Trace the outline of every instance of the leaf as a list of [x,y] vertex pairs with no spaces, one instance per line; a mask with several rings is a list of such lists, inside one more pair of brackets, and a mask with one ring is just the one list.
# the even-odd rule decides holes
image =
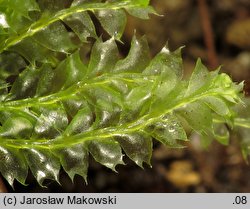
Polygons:
[[27,138],[31,137],[32,129],[33,131],[33,126],[31,122],[27,119],[23,117],[11,117],[6,120],[4,124],[1,128],[0,131],[0,136],[3,137],[23,138],[27,137]]
[[88,160],[88,152],[84,146],[85,145],[74,145],[70,147],[58,148],[56,148],[56,149],[52,151],[59,157],[61,165],[62,165],[64,170],[67,172],[73,182],[74,177],[76,174],[80,175],[84,177],[85,181],[87,180]]
[[75,47],[72,43],[68,34],[65,27],[60,23],[58,22],[56,22],[46,27],[41,31],[40,32],[33,35],[33,36],[35,40],[36,41],[44,47],[48,49],[53,51],[64,52],[64,53],[74,49]]
[[58,65],[56,69],[50,74],[54,75],[52,79],[51,83],[53,83],[53,86],[51,86],[53,92],[59,91],[61,89],[66,89],[72,85],[73,84],[83,79],[86,73],[87,73],[87,69],[83,64],[81,60],[79,55],[79,51],[77,51],[69,56],[62,62]]
[[215,71],[211,73],[208,73],[207,69],[202,63],[200,59],[198,59],[193,73],[189,81],[188,90],[187,88],[186,95],[192,95],[192,94],[200,90],[200,91],[204,89],[201,88],[206,88],[208,84],[209,86],[219,72],[217,71]]
[[144,104],[150,99],[152,95],[151,96],[152,89],[152,85],[151,83],[148,85],[143,85],[136,87],[126,96],[125,100],[125,104],[129,110],[142,110],[142,107],[146,105]]
[[144,70],[145,68],[149,63],[149,58],[148,47],[147,42],[145,38],[143,38],[139,40],[135,38],[135,35],[133,39],[132,38],[131,48],[127,57],[122,60],[119,60],[115,66],[113,70],[113,72],[140,72]]
[[91,110],[87,105],[86,108],[84,108],[80,109],[74,117],[69,125],[66,129],[64,133],[65,135],[69,136],[71,135],[80,133],[86,131],[90,128],[94,121],[93,114]]
[[143,19],[149,19],[149,14],[157,14],[153,7],[149,6],[145,8],[140,8],[142,9],[138,8],[134,9],[135,8],[130,8],[127,10],[130,15]]
[[[92,51],[88,67],[89,72],[90,76],[98,76],[102,75],[105,71],[112,69],[113,69],[118,59],[118,51],[114,39],[111,39],[103,43],[100,39],[98,40],[97,40],[92,49]],[[111,54],[114,56],[109,56],[109,54]]]
[[1,75],[0,79],[5,79],[9,77],[9,76],[18,75],[21,70],[26,66],[24,59],[19,55],[14,53],[4,53],[0,54],[0,75]]
[[116,142],[112,139],[106,138],[108,139],[103,139],[99,141],[97,140],[93,140],[89,142],[88,147],[88,148],[90,152],[93,156],[96,161],[99,162],[107,167],[113,169],[111,170],[115,170],[116,165],[121,164],[123,164],[122,158],[122,154],[121,149],[119,145],[120,144]]
[[50,151],[45,150],[35,149],[30,148],[28,149],[23,149],[22,152],[25,157],[26,161],[34,176],[37,180],[40,185],[42,186],[43,181],[46,179],[51,179],[57,181],[59,180],[59,174],[60,164],[57,158],[54,157]]
[[20,99],[24,98],[28,96],[32,96],[35,94],[36,88],[39,78],[39,71],[41,70],[33,67],[28,67],[21,73],[12,86],[11,90],[10,92],[13,99]]
[[234,116],[234,127],[233,131],[236,135],[240,141],[241,148],[244,159],[248,162],[249,162],[250,150],[250,112],[249,110],[250,106],[250,102],[249,98],[244,98],[244,105],[241,104],[236,106],[235,109],[235,110],[238,114]]
[[1,173],[3,176],[8,182],[12,187],[15,179],[17,180],[24,185],[25,185],[25,181],[28,174],[28,168],[25,160],[24,157],[20,151],[14,148],[9,148],[11,147],[6,148],[0,147],[0,167]]
[[141,167],[143,167],[143,164],[144,162],[148,164],[149,165],[151,165],[150,160],[151,160],[152,150],[152,142],[151,138],[146,135],[145,133],[139,132],[138,133],[132,134],[124,134],[115,136],[115,138],[120,144],[123,149],[130,159],[134,161],[135,163]]
[[64,9],[69,6],[69,1],[67,0],[37,0],[37,2],[41,11],[46,12],[56,12],[61,10]]
[[194,102],[187,105],[183,108],[181,108],[178,110],[178,114],[183,117],[194,130],[200,133],[208,133],[212,128],[212,117],[211,110],[203,104],[199,102]]
[[57,136],[61,135],[68,124],[68,119],[65,110],[64,110],[62,105],[54,105],[54,108],[51,104],[49,107],[45,108],[39,108],[32,110],[38,115],[36,123],[34,126],[33,138],[54,138]]
[[173,115],[167,114],[169,115],[167,115],[152,126],[153,125],[149,126],[149,127],[148,131],[151,132],[153,137],[158,140],[162,143],[166,145],[166,146],[178,148],[183,146],[178,142],[182,141],[186,141],[188,140],[184,129],[178,119]]
[[53,56],[53,52],[49,51],[49,49],[45,47],[42,46],[32,38],[28,39],[24,39],[24,40],[9,48],[10,53],[15,53],[22,56],[23,57],[30,63],[34,66],[36,62],[45,63],[57,64],[57,58]]
[[221,144],[225,145],[229,145],[229,136],[230,136],[228,128],[224,125],[226,124],[214,124],[214,131],[215,139],[221,143]]
[[207,97],[203,99],[204,103],[206,104],[214,111],[218,114],[222,116],[228,115],[230,111],[227,105],[226,103],[225,105],[225,102],[215,97]]
[[[109,35],[114,37],[118,39],[120,39],[124,31],[126,23],[126,15],[124,11],[122,10],[118,10],[104,9],[106,10],[101,10],[97,11],[96,15],[102,26],[108,33]],[[109,23],[112,22],[112,24]]]
[[87,12],[83,12],[81,13],[77,13],[73,14],[65,19],[64,22],[66,24],[74,31],[82,42],[87,42],[87,38],[90,37],[97,37],[94,24],[93,23],[88,13]]

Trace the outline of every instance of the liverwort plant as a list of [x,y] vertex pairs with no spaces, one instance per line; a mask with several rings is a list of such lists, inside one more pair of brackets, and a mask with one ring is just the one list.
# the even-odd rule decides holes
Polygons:
[[[199,59],[190,79],[183,79],[181,49],[171,52],[166,45],[154,58],[150,58],[148,45],[145,37],[138,38],[134,35],[129,53],[124,59],[120,57],[116,42],[123,34],[126,22],[126,13],[144,19],[148,18],[149,13],[155,13],[148,0],[52,0],[0,0],[0,165],[0,172],[12,186],[15,179],[24,185],[29,168],[41,186],[46,178],[58,181],[59,172],[61,165],[72,180],[77,173],[87,180],[88,158],[91,154],[96,161],[113,170],[119,164],[123,164],[123,155],[125,154],[140,167],[145,163],[150,165],[152,150],[152,139],[174,148],[183,147],[188,139],[184,126],[187,126],[205,138],[215,138],[225,144],[228,140],[229,134],[227,126],[234,127],[236,115],[235,106],[241,102],[243,83],[235,84],[227,74],[216,71],[209,72]],[[80,54],[85,49],[83,45],[89,37],[94,38],[95,42],[91,50],[90,57],[87,63]],[[93,14],[105,31],[110,35],[110,39],[104,41],[96,35]],[[249,155],[249,141],[243,145],[245,156]],[[237,118],[237,125],[246,127],[246,122]]]

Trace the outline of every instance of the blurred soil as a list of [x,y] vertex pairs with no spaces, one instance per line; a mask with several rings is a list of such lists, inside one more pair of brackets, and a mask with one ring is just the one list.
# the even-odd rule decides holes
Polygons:
[[[239,139],[235,136],[231,138],[230,146],[226,147],[215,142],[206,150],[202,149],[198,139],[195,136],[187,149],[168,149],[156,143],[152,159],[152,168],[146,165],[144,169],[137,166],[125,157],[127,165],[117,167],[118,173],[113,172],[106,168],[91,160],[88,181],[88,185],[85,184],[83,179],[77,176],[73,184],[64,172],[61,173],[60,178],[61,186],[54,182],[46,181],[47,188],[40,188],[36,183],[30,174],[28,180],[29,186],[25,187],[15,183],[15,192],[250,192],[250,166],[243,160],[239,145]],[[171,50],[176,49],[181,46],[186,46],[183,50],[184,67],[186,76],[191,74],[198,57],[201,57],[204,63],[212,69],[214,69],[208,56],[209,51],[204,38],[208,36],[204,32],[201,15],[199,12],[198,0],[153,0],[152,3],[158,13],[164,16],[156,16],[152,15],[150,20],[140,20],[130,17],[123,40],[125,44],[130,42],[135,30],[137,35],[145,35],[147,36],[152,56],[159,52],[167,41]],[[245,80],[245,89],[247,96],[250,92],[250,0],[207,0],[207,10],[211,21],[212,35],[216,57],[218,65],[222,65],[221,71],[228,73],[236,81],[240,81]],[[122,47],[124,55],[128,50],[126,45]],[[10,187],[8,191],[13,191]]]

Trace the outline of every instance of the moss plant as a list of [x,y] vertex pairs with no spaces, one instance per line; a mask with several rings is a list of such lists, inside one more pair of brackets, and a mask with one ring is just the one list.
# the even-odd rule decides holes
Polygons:
[[[201,135],[204,140],[216,139],[227,145],[229,136],[228,129],[225,124],[230,127],[238,126],[244,128],[249,127],[249,121],[238,117],[235,106],[241,103],[243,83],[237,84],[227,75],[218,70],[209,72],[199,59],[190,79],[183,79],[181,49],[171,52],[166,45],[154,58],[150,58],[146,37],[138,38],[134,35],[129,53],[125,58],[121,58],[116,43],[122,36],[126,22],[126,15],[132,15],[146,20],[149,13],[155,13],[148,0],[73,0],[54,0],[53,2],[46,0],[0,0],[0,165],[0,172],[12,186],[15,179],[24,185],[29,168],[39,184],[43,184],[44,179],[52,179],[58,181],[59,172],[61,165],[72,180],[77,173],[87,180],[88,158],[91,154],[95,160],[114,171],[118,164],[123,164],[123,155],[125,154],[138,165],[149,164],[152,152],[152,140],[156,140],[170,147],[177,148],[184,147],[188,140],[184,125]],[[94,15],[105,31],[110,35],[110,39],[104,41],[96,35],[95,25],[92,20]],[[89,38],[96,39],[87,62],[80,56]],[[245,139],[243,149],[246,157],[249,152],[249,143]]]

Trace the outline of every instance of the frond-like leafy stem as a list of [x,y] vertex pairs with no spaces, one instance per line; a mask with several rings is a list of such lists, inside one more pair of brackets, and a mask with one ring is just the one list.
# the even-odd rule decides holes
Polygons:
[[[59,9],[55,7],[47,11],[41,0],[39,5],[33,0],[28,0],[28,7],[23,0],[17,16],[15,7],[5,0],[0,12],[3,12],[0,34],[0,62],[0,94],[0,171],[12,186],[15,179],[24,185],[29,168],[41,186],[45,179],[52,179],[57,181],[61,165],[72,180],[77,173],[87,179],[88,161],[89,153],[98,162],[113,170],[119,164],[123,164],[123,155],[125,154],[138,165],[142,167],[144,163],[150,164],[152,152],[152,140],[154,139],[170,147],[183,147],[188,139],[184,126],[197,132],[204,138],[213,136],[221,142],[226,143],[228,136],[228,132],[224,124],[232,125],[241,123],[240,119],[235,119],[234,105],[241,103],[241,95],[243,83],[235,84],[228,75],[215,71],[209,72],[199,59],[192,75],[189,79],[182,79],[182,67],[181,48],[171,53],[166,45],[154,58],[150,59],[148,46],[145,37],[139,38],[133,37],[130,52],[125,58],[120,58],[115,40],[120,38],[124,29],[124,9],[133,15],[146,19],[153,10],[148,5],[148,0],[126,1],[94,1],[73,1],[70,7]],[[88,36],[96,38],[88,63],[84,62],[81,57],[81,44],[75,46],[70,37],[70,33],[78,37],[81,43],[87,41]],[[101,24],[112,38],[103,42],[101,38],[97,38],[92,21],[87,11],[93,11]],[[16,22],[11,22],[8,11],[16,18]],[[43,14],[36,16],[32,12],[39,11]],[[66,30],[65,23],[70,29]],[[221,133],[222,127],[225,132]],[[21,28],[22,23],[25,27]]]
[[73,5],[72,7],[61,10],[60,10],[52,15],[46,16],[47,17],[42,17],[38,20],[30,25],[25,29],[24,29],[22,33],[11,36],[4,41],[2,47],[1,45],[0,52],[1,52],[18,43],[24,39],[33,36],[33,35],[59,20],[64,20],[68,17],[72,15],[77,15],[78,13],[82,13],[88,11],[95,11],[95,12],[107,9],[110,10],[117,10],[125,8],[128,10],[130,9],[134,9],[138,8],[145,7],[148,5],[148,1],[140,1],[136,0],[132,1],[130,0],[124,1],[118,1],[107,3],[109,2],[103,3],[90,3],[86,2],[79,5]]
[[[149,60],[145,38],[138,39],[134,38],[129,55],[122,60],[117,57],[118,53],[114,38],[104,42],[98,40],[94,46],[88,67],[81,62],[78,51],[66,58],[53,72],[49,65],[45,64],[39,68],[28,67],[21,73],[12,86],[11,90],[5,97],[0,106],[2,127],[0,132],[1,138],[1,165],[8,166],[8,171],[5,176],[11,184],[15,178],[24,183],[28,166],[41,184],[44,178],[58,179],[60,163],[72,178],[76,173],[86,177],[87,156],[90,152],[96,160],[114,170],[117,164],[122,164],[122,148],[127,155],[141,167],[144,161],[149,164],[152,150],[152,137],[167,145],[176,147],[181,146],[180,141],[188,140],[183,127],[184,120],[196,131],[204,135],[213,132],[212,122],[214,113],[222,117],[225,122],[230,121],[231,113],[230,106],[240,101],[239,93],[242,89],[242,85],[235,85],[226,74],[218,74],[218,71],[208,72],[198,59],[194,73],[188,81],[182,79],[182,73],[180,51],[171,52],[165,47],[153,60]],[[12,164],[24,166],[18,169]],[[136,57],[137,62],[133,62]],[[139,61],[144,58],[144,62]],[[46,77],[50,75],[50,80]]]

